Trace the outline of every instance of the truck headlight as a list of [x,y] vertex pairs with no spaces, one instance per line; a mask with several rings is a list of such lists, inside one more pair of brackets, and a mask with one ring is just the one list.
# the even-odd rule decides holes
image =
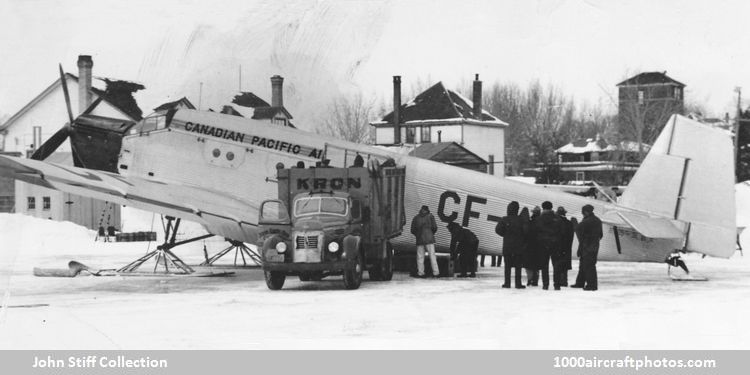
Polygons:
[[333,253],[339,250],[339,244],[336,242],[330,242],[328,246],[328,250]]
[[283,253],[287,250],[287,246],[285,242],[281,242],[277,243],[275,248],[278,253]]

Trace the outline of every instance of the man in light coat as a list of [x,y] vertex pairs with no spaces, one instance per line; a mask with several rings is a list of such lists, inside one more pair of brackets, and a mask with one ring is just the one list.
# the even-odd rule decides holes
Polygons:
[[439,270],[435,250],[435,239],[434,235],[437,230],[436,222],[434,217],[430,212],[428,206],[423,205],[417,215],[413,218],[411,226],[411,232],[416,238],[416,245],[417,277],[421,278],[425,277],[424,263],[425,249],[429,254],[433,276],[439,277]]

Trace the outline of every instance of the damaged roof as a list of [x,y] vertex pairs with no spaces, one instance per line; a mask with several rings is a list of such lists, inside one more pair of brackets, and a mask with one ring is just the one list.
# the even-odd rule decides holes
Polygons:
[[232,103],[242,106],[247,107],[253,108],[264,107],[270,107],[270,104],[265,101],[251,92],[242,92],[234,96]]
[[[455,92],[445,88],[441,81],[434,85],[418,95],[412,100],[400,106],[400,124],[407,124],[423,121],[446,120],[472,120],[489,124],[501,125],[506,126],[507,124],[483,109],[480,113],[474,113],[473,102],[467,98]],[[379,121],[372,124],[377,125],[393,124],[394,120],[394,115],[391,111]]]

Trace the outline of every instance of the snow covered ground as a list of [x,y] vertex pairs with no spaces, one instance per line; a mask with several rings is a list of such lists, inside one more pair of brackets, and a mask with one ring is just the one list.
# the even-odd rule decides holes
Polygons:
[[[282,291],[268,291],[259,268],[237,269],[232,277],[130,276],[47,278],[32,276],[33,267],[64,268],[72,258],[95,268],[118,268],[146,253],[147,243],[112,243],[94,242],[95,233],[73,224],[38,219],[20,215],[0,214],[0,349],[358,349],[750,349],[750,253],[727,260],[688,256],[688,265],[694,273],[710,277],[709,282],[674,282],[667,277],[665,264],[599,263],[600,291],[590,292],[565,288],[559,291],[501,289],[500,268],[481,268],[477,279],[413,279],[398,273],[391,282],[364,282],[358,291],[343,290],[340,277],[305,284],[290,278]],[[203,241],[175,251],[191,265],[203,261]],[[125,219],[131,230],[149,230],[151,216],[130,214]],[[209,254],[225,247],[221,240],[205,241]],[[185,226],[183,235],[201,231],[196,226]],[[748,233],[743,234],[743,243],[750,245]],[[155,229],[161,226],[157,215]]]

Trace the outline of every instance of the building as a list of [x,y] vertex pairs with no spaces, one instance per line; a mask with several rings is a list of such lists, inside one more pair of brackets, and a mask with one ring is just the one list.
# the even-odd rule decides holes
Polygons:
[[154,109],[154,112],[181,109],[188,109],[195,110],[196,108],[186,97],[182,97],[182,98],[175,101],[169,102],[162,104]]
[[[631,137],[633,141],[638,141],[649,144],[653,143],[664,125],[672,114],[684,114],[684,92],[685,84],[675,80],[666,75],[666,72],[644,72],[627,79],[617,84],[618,90],[618,124],[621,134]],[[639,135],[635,129],[643,129],[638,140]]]
[[237,116],[268,121],[273,124],[294,127],[291,121],[293,117],[283,104],[283,77],[276,75],[271,78],[272,94],[271,105],[267,102],[251,92],[241,92],[233,98],[232,104],[223,106],[220,112]]
[[488,172],[488,163],[477,155],[455,142],[442,142],[438,143],[426,143],[418,144],[408,155],[451,165],[484,173]]
[[407,103],[401,104],[400,76],[394,76],[394,111],[389,113],[380,120],[369,124],[375,128],[375,144],[383,146],[402,145],[414,145],[434,143],[442,144],[454,142],[487,165],[486,173],[504,177],[504,158],[505,128],[509,125],[482,108],[482,84],[477,75],[474,83],[473,92],[474,102],[455,92],[447,89],[439,82],[418,95]]
[[[594,182],[607,186],[623,186],[628,184],[640,165],[638,145],[636,142],[625,141],[618,143],[608,143],[597,134],[597,138],[579,139],[567,144],[555,150],[557,157],[557,163],[545,167],[554,171],[544,171],[545,166],[540,165],[535,168],[525,170],[525,175],[540,178],[547,172],[554,176],[554,181],[536,181],[542,183],[552,183],[585,184]],[[648,152],[649,146],[644,145],[644,151]]]
[[[141,119],[142,112],[135,102],[132,93],[143,88],[140,84],[120,80],[100,79],[107,86],[103,89],[92,86],[92,75],[93,62],[90,56],[81,55],[78,60],[79,76],[66,73],[56,80],[15,114],[0,126],[0,152],[11,153],[27,157],[68,122],[68,116],[61,78],[65,79],[70,95],[71,107],[75,115],[85,112],[95,115],[131,121],[137,121]],[[0,205],[0,209],[56,220],[66,220],[95,229],[109,216],[108,224],[118,227],[120,222],[120,207],[108,203],[27,184],[17,181],[10,183],[0,183],[0,197],[14,197],[14,207],[9,210],[7,204]],[[47,160],[52,162],[73,165],[70,143],[67,139]]]

